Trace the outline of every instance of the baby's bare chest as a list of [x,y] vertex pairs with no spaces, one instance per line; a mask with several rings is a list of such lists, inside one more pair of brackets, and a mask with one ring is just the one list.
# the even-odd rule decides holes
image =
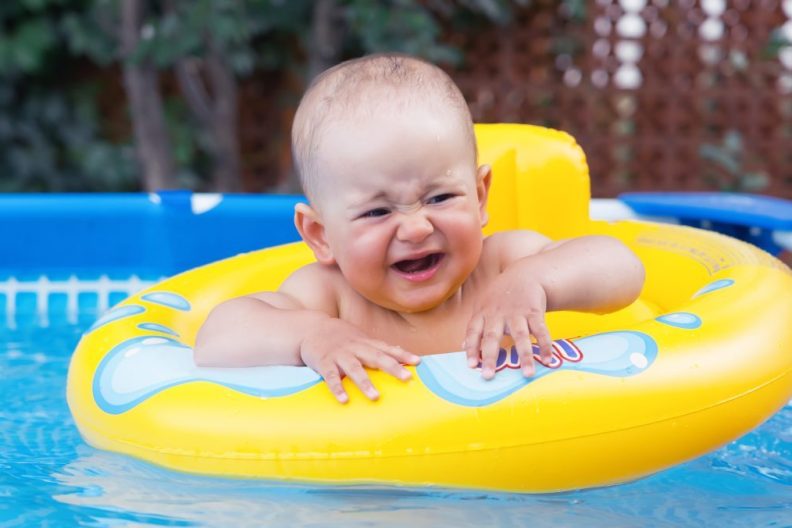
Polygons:
[[462,350],[468,319],[460,319],[423,326],[397,325],[380,327],[377,337],[386,342],[397,345],[419,355],[423,355]]
[[461,350],[471,312],[466,306],[458,309],[450,310],[442,314],[413,317],[408,320],[398,315],[383,309],[364,309],[357,313],[347,313],[343,318],[357,325],[371,337],[402,348],[419,355],[423,355]]

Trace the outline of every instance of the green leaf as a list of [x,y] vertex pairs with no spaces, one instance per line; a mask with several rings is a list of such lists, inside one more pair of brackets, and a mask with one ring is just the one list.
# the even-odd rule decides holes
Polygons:
[[770,182],[768,175],[764,173],[759,172],[755,173],[747,173],[740,178],[740,182],[742,190],[747,191],[760,191],[767,188],[769,186]]
[[13,35],[11,55],[14,65],[24,73],[33,73],[40,69],[44,62],[45,56],[55,44],[53,27],[47,19],[33,19],[23,23]]
[[738,175],[741,169],[741,164],[732,154],[721,147],[713,146],[715,145],[704,144],[699,147],[699,154],[701,158],[712,162],[724,169],[730,174],[734,176]]
[[56,6],[60,4],[64,4],[63,0],[18,0],[23,7],[29,11],[34,12],[40,12],[51,6]]

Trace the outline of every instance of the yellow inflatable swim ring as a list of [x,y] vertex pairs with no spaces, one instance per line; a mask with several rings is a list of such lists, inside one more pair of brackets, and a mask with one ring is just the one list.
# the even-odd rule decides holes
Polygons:
[[208,474],[334,483],[389,483],[542,492],[606,485],[631,480],[698,456],[748,432],[783,406],[792,396],[792,275],[782,263],[750,245],[716,234],[683,227],[636,222],[595,222],[588,219],[589,184],[585,157],[572,138],[557,131],[522,125],[477,125],[480,159],[494,167],[489,229],[532,228],[556,238],[595,233],[617,236],[637,253],[647,268],[647,282],[638,302],[609,316],[565,312],[549,314],[548,323],[555,341],[556,358],[530,379],[523,378],[510,351],[502,351],[497,378],[488,382],[466,366],[462,352],[426,356],[406,385],[378,371],[371,374],[383,397],[371,403],[348,382],[351,403],[340,406],[314,372],[304,367],[268,367],[244,369],[195,368],[190,352],[197,330],[212,307],[227,298],[276,287],[293,269],[312,260],[311,253],[301,242],[244,254],[178,275],[134,296],[104,315],[82,339],[73,357],[68,376],[68,402],[82,435],[93,446],[138,457],[173,469]]

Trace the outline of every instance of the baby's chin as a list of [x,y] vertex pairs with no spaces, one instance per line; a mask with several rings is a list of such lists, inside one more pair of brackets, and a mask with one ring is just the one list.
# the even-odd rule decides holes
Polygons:
[[[455,289],[442,295],[432,296],[416,296],[412,299],[368,299],[386,310],[403,314],[415,314],[428,313],[445,304],[459,289]],[[405,297],[409,297],[408,293]]]

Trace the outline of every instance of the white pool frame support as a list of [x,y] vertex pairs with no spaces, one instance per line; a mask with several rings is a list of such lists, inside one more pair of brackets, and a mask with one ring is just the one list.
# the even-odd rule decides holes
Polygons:
[[49,326],[49,299],[51,294],[66,294],[66,316],[69,323],[76,324],[78,315],[78,296],[82,293],[97,294],[97,315],[104,313],[110,306],[110,294],[118,292],[130,295],[155,283],[155,281],[145,281],[134,275],[126,279],[121,280],[111,279],[106,275],[102,275],[94,280],[79,279],[74,275],[63,281],[52,281],[47,276],[42,275],[37,280],[27,281],[18,280],[13,276],[4,281],[0,281],[0,295],[5,295],[5,304],[6,326],[11,329],[16,329],[17,325],[16,319],[17,309],[16,302],[18,293],[34,293],[36,297],[36,313],[39,325],[45,328]]

